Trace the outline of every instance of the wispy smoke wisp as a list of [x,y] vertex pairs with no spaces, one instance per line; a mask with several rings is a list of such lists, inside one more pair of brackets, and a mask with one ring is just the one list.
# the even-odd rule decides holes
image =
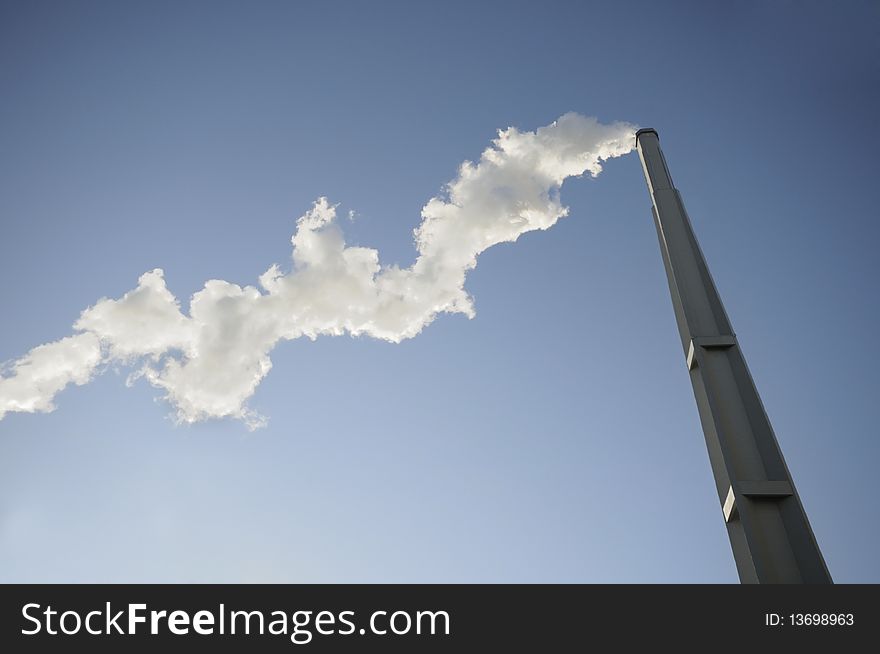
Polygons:
[[473,301],[464,288],[467,272],[476,266],[479,254],[496,244],[515,241],[522,233],[551,227],[569,211],[559,203],[559,189],[566,178],[587,173],[599,175],[602,161],[633,150],[635,126],[626,123],[602,124],[595,119],[571,113],[532,133],[512,128],[502,130],[476,163],[463,162],[456,178],[422,208],[422,221],[414,233],[418,257],[411,267],[381,266],[376,249],[347,246],[336,221],[336,208],[323,196],[297,222],[290,271],[273,264],[259,279],[259,288],[210,279],[191,299],[187,316],[166,286],[161,268],[141,275],[137,287],[118,299],[102,299],[84,311],[73,326],[78,334],[38,347],[6,367],[0,380],[0,420],[8,412],[52,411],[54,396],[69,384],[86,384],[104,362],[136,365],[136,373],[164,392],[179,422],[190,423],[210,418],[235,417],[256,428],[265,421],[247,407],[247,401],[272,367],[269,354],[278,341],[323,335],[365,335],[394,342],[414,337],[441,312],[474,315]]

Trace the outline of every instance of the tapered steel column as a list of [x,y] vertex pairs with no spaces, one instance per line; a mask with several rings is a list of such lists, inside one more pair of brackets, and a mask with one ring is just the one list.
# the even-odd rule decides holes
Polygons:
[[744,583],[831,583],[832,581],[734,333],[690,224],[683,202],[670,177],[655,129],[640,129],[635,136],[653,206],[653,213],[687,366],[694,391],[716,484],[720,507],[727,529],[740,579]]

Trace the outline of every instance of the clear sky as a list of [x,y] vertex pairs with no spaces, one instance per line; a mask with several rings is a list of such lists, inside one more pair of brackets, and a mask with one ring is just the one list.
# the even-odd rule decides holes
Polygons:
[[[271,263],[288,263],[295,219],[323,194],[357,215],[341,222],[349,243],[378,248],[384,263],[412,264],[420,209],[468,159],[476,160],[500,127],[533,130],[569,111],[655,127],[833,576],[839,582],[880,581],[876,495],[880,369],[875,345],[880,269],[875,179],[880,138],[880,8],[873,2],[356,2],[5,2],[0,5],[0,298],[0,361],[14,360],[35,346],[67,336],[81,311],[103,296],[120,297],[145,271],[163,267],[168,288],[184,301],[212,277],[252,285]],[[0,423],[0,581],[571,582],[735,582],[736,575],[679,342],[640,164],[635,154],[609,161],[599,178],[570,179],[561,190],[571,214],[554,227],[487,250],[465,285],[475,301],[476,318],[443,314],[418,337],[399,344],[345,336],[283,342],[272,352],[273,368],[249,403],[270,422],[252,433],[234,419],[175,426],[160,392],[142,380],[126,388],[124,367],[58,394],[53,414],[8,414]]]

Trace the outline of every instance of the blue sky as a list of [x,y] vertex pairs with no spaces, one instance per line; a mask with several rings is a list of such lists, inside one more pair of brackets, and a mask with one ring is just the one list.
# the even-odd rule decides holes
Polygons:
[[[272,262],[287,262],[295,220],[322,194],[358,216],[342,225],[350,243],[378,248],[384,263],[412,264],[420,208],[505,126],[536,129],[568,111],[655,127],[835,581],[880,581],[876,506],[878,360],[871,343],[879,316],[875,162],[880,136],[872,127],[880,110],[880,13],[874,3],[551,3],[97,3],[4,2],[0,8],[0,270],[3,276],[0,360],[14,360],[36,345],[66,336],[84,307],[134,288],[141,273],[161,266],[170,290],[185,300],[212,277],[250,285]],[[417,338],[395,345],[367,338],[331,337],[282,343],[272,352],[273,369],[250,402],[270,423],[253,433],[231,419],[175,427],[157,390],[142,381],[126,389],[124,369],[59,394],[53,414],[7,414],[0,427],[0,581],[573,582],[735,582],[736,576],[679,343],[639,161],[634,154],[608,162],[598,179],[571,179],[561,189],[571,214],[554,227],[487,250],[466,282],[478,315],[441,316]]]

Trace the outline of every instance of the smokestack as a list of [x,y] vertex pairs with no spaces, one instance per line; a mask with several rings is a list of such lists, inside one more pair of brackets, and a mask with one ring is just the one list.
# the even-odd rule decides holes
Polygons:
[[741,583],[828,583],[832,581],[725,310],[695,236],[680,195],[674,185],[655,130],[648,128],[636,132],[636,143],[653,205],[652,209],[685,358],[700,415],[721,508]]

